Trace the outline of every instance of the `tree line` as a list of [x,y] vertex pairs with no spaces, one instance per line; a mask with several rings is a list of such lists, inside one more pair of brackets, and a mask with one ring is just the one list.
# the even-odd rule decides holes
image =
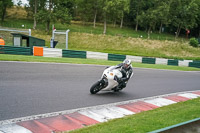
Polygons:
[[[177,38],[181,33],[188,31],[194,36],[200,37],[200,0],[136,0],[28,0],[29,4],[24,6],[28,13],[28,17],[33,19],[34,23],[33,28],[37,28],[37,23],[46,23],[46,31],[50,31],[50,23],[59,21],[63,24],[70,24],[71,20],[86,22],[93,22],[93,27],[95,28],[97,22],[104,24],[103,34],[107,34],[106,33],[107,24],[113,24],[114,28],[118,23],[122,29],[124,25],[125,26],[132,27],[136,31],[141,30],[145,30],[149,35],[152,31],[156,31],[162,33],[163,31],[175,34]],[[0,0],[0,10],[1,20],[4,21],[6,11],[5,8],[12,6],[12,0]],[[21,4],[19,0],[18,4]]]

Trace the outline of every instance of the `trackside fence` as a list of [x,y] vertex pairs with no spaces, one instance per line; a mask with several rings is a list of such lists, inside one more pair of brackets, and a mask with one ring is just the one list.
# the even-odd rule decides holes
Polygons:
[[86,58],[86,51],[82,51],[70,50],[62,50],[62,57],[75,58]]
[[0,54],[7,54],[22,55],[33,55],[32,52],[32,48],[26,47],[16,47],[3,45],[1,46],[0,44]]
[[30,37],[31,35],[31,29],[25,30],[20,30],[8,29],[4,29],[0,28],[0,31],[4,31],[15,32],[24,33],[28,33],[29,35]]
[[16,47],[3,45],[1,46],[0,44],[0,54],[6,54],[25,55],[43,56],[46,57],[58,57],[62,58],[63,57],[72,58],[76,58],[95,59],[100,59],[114,61],[122,61],[125,59],[130,59],[134,62],[144,63],[149,64],[158,64],[167,65],[178,66],[193,67],[200,68],[200,61],[186,60],[165,59],[161,58],[144,57],[127,55],[114,54],[106,53],[94,52],[88,51],[68,50],[52,48],[40,47],[37,46],[33,47],[33,49],[29,47]]

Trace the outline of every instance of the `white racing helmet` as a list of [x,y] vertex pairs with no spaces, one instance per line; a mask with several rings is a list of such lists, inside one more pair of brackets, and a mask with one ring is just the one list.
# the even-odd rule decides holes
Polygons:
[[129,59],[125,59],[123,62],[123,68],[126,69],[130,68],[131,64],[131,60]]

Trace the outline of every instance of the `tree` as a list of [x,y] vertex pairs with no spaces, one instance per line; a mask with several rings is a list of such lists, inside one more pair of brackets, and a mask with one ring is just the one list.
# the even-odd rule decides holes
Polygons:
[[0,0],[0,7],[1,9],[0,10],[1,22],[4,22],[5,17],[6,13],[6,10],[7,8],[12,6],[13,4],[12,0]]
[[133,18],[135,22],[135,31],[139,30],[138,29],[139,21],[143,20],[142,19],[142,16],[145,16],[141,14],[145,13],[144,12],[146,5],[146,4],[145,0],[139,0],[141,1],[135,0],[130,0],[130,11],[131,15],[135,18]]
[[68,0],[63,1],[61,0],[50,0],[45,3],[45,7],[38,12],[36,16],[36,19],[41,22],[46,23],[46,31],[49,32],[50,26],[50,22],[60,21],[63,24],[69,24],[72,18],[72,14],[70,13],[70,9],[67,7],[74,1]]
[[34,23],[33,27],[35,30],[37,22],[45,23],[46,25],[46,31],[49,32],[50,27],[50,23],[53,22],[58,21],[62,23],[63,24],[69,24],[72,18],[73,13],[74,9],[75,2],[72,0],[64,0],[66,1],[58,0],[29,0],[29,5],[26,5],[25,8],[30,18],[34,18]]
[[71,20],[72,20],[73,12],[74,5],[73,0],[70,0],[66,1],[68,0],[62,1],[63,0],[58,0],[53,10],[56,20],[60,21],[62,25],[63,24],[70,24]]
[[148,39],[150,36],[149,37],[151,30],[155,29],[156,24],[157,22],[157,18],[156,14],[157,14],[156,10],[150,9],[149,9],[146,14],[146,20],[148,23]]
[[116,19],[120,19],[120,28],[124,27],[123,26],[124,14],[129,12],[129,0],[113,0],[109,3],[113,2],[112,3],[111,5],[108,5],[110,9],[110,12],[113,17],[115,17],[114,21],[115,20],[116,22]]
[[104,29],[103,34],[106,34],[107,26],[106,27],[107,23],[107,20],[108,16],[112,16],[116,17],[117,15],[121,14],[121,18],[123,18],[123,14],[122,13],[124,10],[123,8],[121,12],[120,11],[119,6],[120,8],[120,2],[122,5],[123,1],[124,0],[103,0],[102,4],[103,6],[103,11],[104,25]]
[[107,26],[106,27],[107,23],[107,14],[109,13],[109,9],[112,4],[113,4],[111,0],[104,0],[102,1],[103,9],[103,15],[104,23],[104,27],[103,34],[106,34]]
[[[199,12],[196,19],[197,23],[197,25],[198,25],[196,29],[195,27],[196,32],[197,30],[196,35],[194,34],[196,37],[200,38],[200,13]],[[196,0],[196,2],[198,6],[198,10],[200,10],[200,1],[198,0]]]
[[31,18],[29,19],[33,18],[34,22],[33,27],[33,29],[36,29],[37,25],[37,19],[36,19],[38,11],[45,9],[46,1],[47,0],[29,0],[29,5],[25,5],[25,9],[27,13],[27,18]]
[[159,1],[161,0],[156,0],[156,8],[155,10],[156,14],[155,14],[157,18],[157,23],[160,24],[159,29],[159,33],[163,32],[162,31],[163,25],[167,25],[170,24],[171,20],[169,16],[169,13],[171,1],[167,0]]
[[150,38],[150,34],[153,29],[154,31],[157,22],[156,11],[151,8],[147,10],[148,11],[143,12],[139,15],[137,16],[138,22],[141,27],[145,28],[148,34],[148,38]]
[[35,4],[34,11],[34,24],[33,29],[36,29],[37,21],[36,20],[37,8],[37,2],[39,1],[35,0],[34,1],[34,6]]
[[101,3],[100,5],[101,0],[77,0],[78,11],[80,16],[82,20],[86,22],[93,21],[93,25],[94,29],[96,25],[97,14],[99,13],[100,15],[101,11]]
[[196,5],[196,0],[175,0],[177,1],[172,1],[170,10],[170,14],[172,19],[172,25],[176,27],[177,27],[176,33],[176,37],[178,37],[180,33],[181,29],[185,29],[184,30],[196,27],[197,25],[197,20],[199,12],[199,7],[197,3]]
[[[129,5],[130,1],[129,3],[130,0],[121,0],[119,3],[120,7],[119,8],[120,12],[119,10],[121,19],[120,29],[121,27],[122,29],[124,20],[124,15],[125,13],[129,13]],[[120,9],[121,9],[121,10],[120,11]]]

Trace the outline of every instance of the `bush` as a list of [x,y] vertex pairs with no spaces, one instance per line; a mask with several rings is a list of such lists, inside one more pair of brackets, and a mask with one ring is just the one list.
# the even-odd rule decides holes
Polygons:
[[197,39],[193,38],[191,38],[189,44],[194,47],[198,47],[199,44],[198,43]]

